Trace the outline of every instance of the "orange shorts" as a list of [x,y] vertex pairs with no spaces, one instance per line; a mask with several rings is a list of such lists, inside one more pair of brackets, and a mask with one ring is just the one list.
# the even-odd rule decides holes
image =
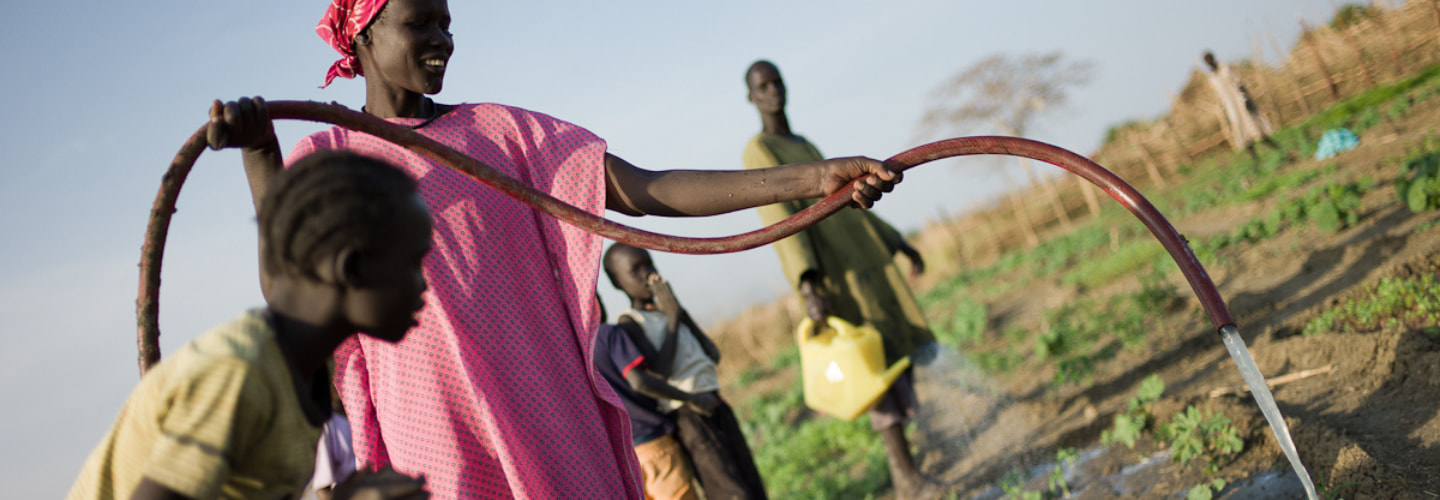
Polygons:
[[692,485],[694,476],[688,457],[678,441],[671,435],[667,435],[638,445],[634,449],[643,473],[646,500],[698,500],[697,493]]

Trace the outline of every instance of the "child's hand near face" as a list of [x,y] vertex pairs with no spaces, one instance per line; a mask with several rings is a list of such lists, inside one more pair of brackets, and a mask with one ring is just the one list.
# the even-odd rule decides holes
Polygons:
[[361,471],[334,488],[333,500],[426,500],[431,495],[424,489],[425,483],[424,477],[414,478],[388,468],[378,471]]
[[656,309],[671,318],[676,318],[681,312],[681,308],[668,282],[661,278],[658,273],[650,274],[647,284],[651,291]]

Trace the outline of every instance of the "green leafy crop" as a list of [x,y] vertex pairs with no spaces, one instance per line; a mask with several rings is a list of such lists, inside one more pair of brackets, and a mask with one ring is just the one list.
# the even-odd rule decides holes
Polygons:
[[1048,480],[1049,493],[1060,493],[1060,498],[1068,498],[1070,494],[1067,481],[1065,477],[1065,471],[1067,463],[1072,464],[1078,459],[1078,454],[1074,448],[1062,448],[1056,452],[1056,465],[1051,471]]
[[1200,484],[1193,487],[1187,493],[1187,500],[1211,500],[1214,494],[1222,490],[1228,484],[1224,479],[1218,478],[1214,478],[1209,482]]
[[1197,459],[1203,459],[1206,463],[1206,472],[1213,474],[1218,470],[1219,460],[1243,450],[1244,444],[1230,420],[1222,414],[1203,411],[1192,405],[1173,416],[1171,421],[1161,426],[1158,434],[1161,439],[1170,443],[1173,452],[1172,459],[1185,465]]
[[1374,330],[1385,326],[1400,326],[1422,328],[1431,333],[1440,323],[1440,284],[1434,274],[1408,278],[1382,278],[1377,284],[1367,287],[1363,293],[1323,312],[1317,317],[1308,322],[1303,332],[1306,336],[1324,332],[1339,331],[1353,332]]
[[1407,158],[1400,162],[1401,174],[1395,181],[1396,193],[1399,201],[1407,206],[1411,212],[1417,213],[1440,208],[1440,138],[1428,137],[1419,151],[1411,151]]
[[1127,411],[1115,415],[1112,428],[1101,432],[1101,442],[1108,447],[1118,443],[1124,444],[1129,448],[1133,449],[1136,442],[1148,425],[1154,423],[1154,417],[1151,412],[1151,408],[1154,402],[1158,401],[1164,390],[1164,382],[1156,375],[1152,374],[1143,381],[1137,389],[1135,397],[1129,398]]

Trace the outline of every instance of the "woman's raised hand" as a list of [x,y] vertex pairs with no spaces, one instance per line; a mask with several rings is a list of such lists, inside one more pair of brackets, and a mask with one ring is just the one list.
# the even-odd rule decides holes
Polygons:
[[215,100],[210,109],[210,119],[206,136],[209,147],[216,150],[228,147],[257,148],[276,141],[273,125],[263,98],[258,97],[244,97],[222,104],[221,100]]
[[869,208],[887,192],[891,191],[896,183],[902,180],[903,174],[887,167],[883,162],[865,157],[848,157],[827,160],[818,163],[822,168],[820,183],[821,188],[827,195],[836,191],[858,178],[869,175],[864,181],[856,184],[856,189],[851,200],[860,207]]

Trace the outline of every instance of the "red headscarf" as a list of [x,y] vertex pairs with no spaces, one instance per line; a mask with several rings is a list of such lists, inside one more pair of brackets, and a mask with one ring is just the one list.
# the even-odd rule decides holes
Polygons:
[[352,78],[363,73],[353,46],[353,38],[361,32],[382,9],[389,0],[332,0],[322,19],[316,28],[316,33],[332,47],[342,55],[341,59],[332,64],[327,73],[325,83],[320,88],[326,87],[337,77]]

